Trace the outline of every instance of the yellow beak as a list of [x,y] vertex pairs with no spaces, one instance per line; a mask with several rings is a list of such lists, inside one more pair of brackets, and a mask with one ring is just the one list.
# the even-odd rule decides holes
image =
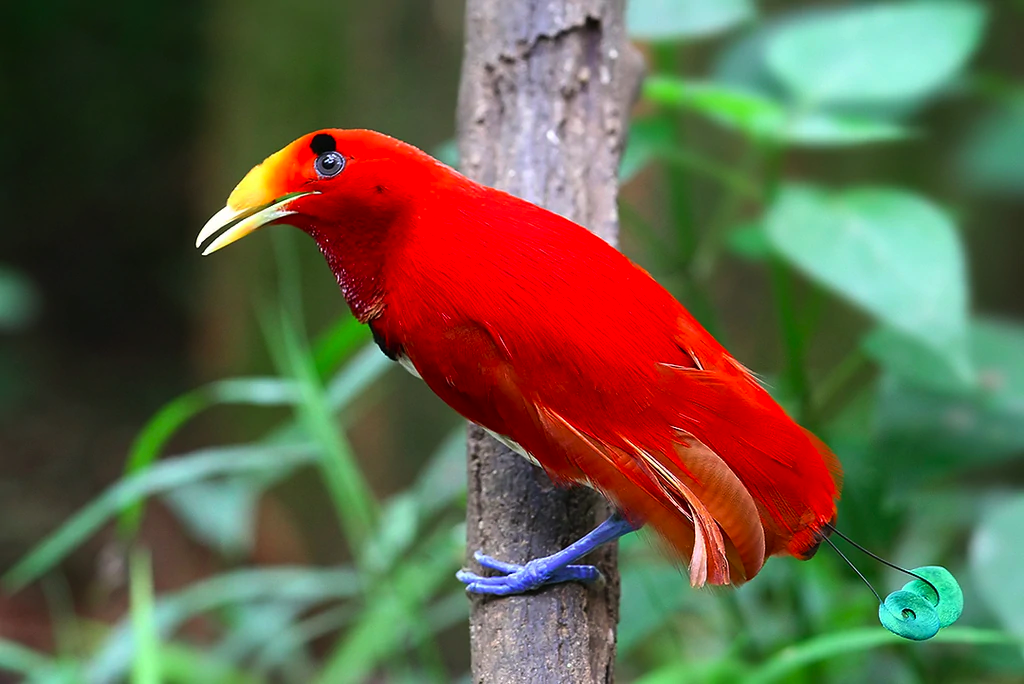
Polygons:
[[266,205],[236,209],[231,207],[230,203],[211,217],[200,231],[196,241],[197,249],[204,242],[218,232],[224,230],[202,253],[205,256],[211,254],[253,232],[259,228],[287,216],[298,213],[287,208],[289,203],[297,198],[312,194],[319,194],[314,191],[306,192],[292,193],[276,199]]

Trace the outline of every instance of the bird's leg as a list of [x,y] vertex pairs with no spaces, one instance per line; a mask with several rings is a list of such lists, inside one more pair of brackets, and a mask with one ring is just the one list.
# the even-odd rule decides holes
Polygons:
[[466,570],[460,570],[456,577],[466,585],[468,592],[497,595],[509,595],[527,592],[543,585],[571,581],[592,582],[601,577],[600,571],[593,565],[572,565],[574,561],[584,556],[603,544],[614,540],[637,529],[617,511],[585,536],[558,552],[548,556],[532,560],[523,565],[509,563],[492,558],[477,551],[473,557],[482,566],[505,574],[494,577],[484,577]]

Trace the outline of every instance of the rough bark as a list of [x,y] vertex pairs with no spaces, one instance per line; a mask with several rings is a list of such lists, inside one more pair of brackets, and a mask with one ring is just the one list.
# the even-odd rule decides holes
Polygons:
[[[617,237],[617,173],[629,113],[641,72],[641,59],[624,37],[623,0],[467,0],[466,44],[458,111],[460,166],[470,177],[539,204],[583,224],[614,245]],[[608,581],[596,587],[570,583],[548,587],[527,595],[504,598],[473,597],[471,624],[472,669],[474,681],[488,684],[522,682],[612,682],[619,592],[615,545],[607,545],[586,560],[600,566]],[[589,531],[609,513],[602,499],[586,489],[565,490],[554,487],[546,475],[472,425],[468,441],[469,497],[467,519],[468,548],[519,563],[557,551]]]

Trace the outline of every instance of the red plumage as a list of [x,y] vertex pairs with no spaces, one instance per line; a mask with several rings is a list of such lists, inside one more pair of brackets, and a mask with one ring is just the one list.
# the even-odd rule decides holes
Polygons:
[[742,582],[755,576],[768,555],[785,553],[808,558],[835,517],[840,468],[828,448],[790,419],[747,370],[731,357],[664,288],[615,249],[579,225],[508,194],[476,184],[412,147],[373,132],[330,130],[347,167],[336,179],[318,179],[312,169],[311,135],[298,140],[256,169],[271,199],[295,192],[316,191],[289,202],[294,215],[282,220],[310,232],[326,256],[355,315],[371,325],[380,344],[392,355],[406,357],[433,391],[463,416],[520,445],[558,482],[589,484],[608,496],[633,522],[650,524],[676,555],[689,561],[692,584]]

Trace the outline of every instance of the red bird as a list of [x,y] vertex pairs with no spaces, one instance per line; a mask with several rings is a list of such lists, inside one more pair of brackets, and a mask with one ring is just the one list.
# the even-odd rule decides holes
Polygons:
[[825,445],[794,422],[749,373],[664,289],[642,269],[580,225],[502,191],[480,185],[410,145],[369,130],[323,130],[298,139],[251,170],[200,233],[196,246],[223,230],[203,253],[209,254],[267,224],[286,223],[306,231],[320,247],[355,317],[369,325],[381,350],[423,379],[444,402],[541,466],[555,482],[587,484],[606,495],[620,511],[585,538],[560,553],[519,566],[478,555],[481,565],[503,572],[499,578],[459,573],[471,591],[496,594],[518,593],[549,582],[594,579],[596,569],[570,564],[597,545],[649,524],[676,556],[688,562],[692,585],[740,583],[756,576],[767,557],[781,553],[808,559],[831,529],[839,495],[840,465]]

